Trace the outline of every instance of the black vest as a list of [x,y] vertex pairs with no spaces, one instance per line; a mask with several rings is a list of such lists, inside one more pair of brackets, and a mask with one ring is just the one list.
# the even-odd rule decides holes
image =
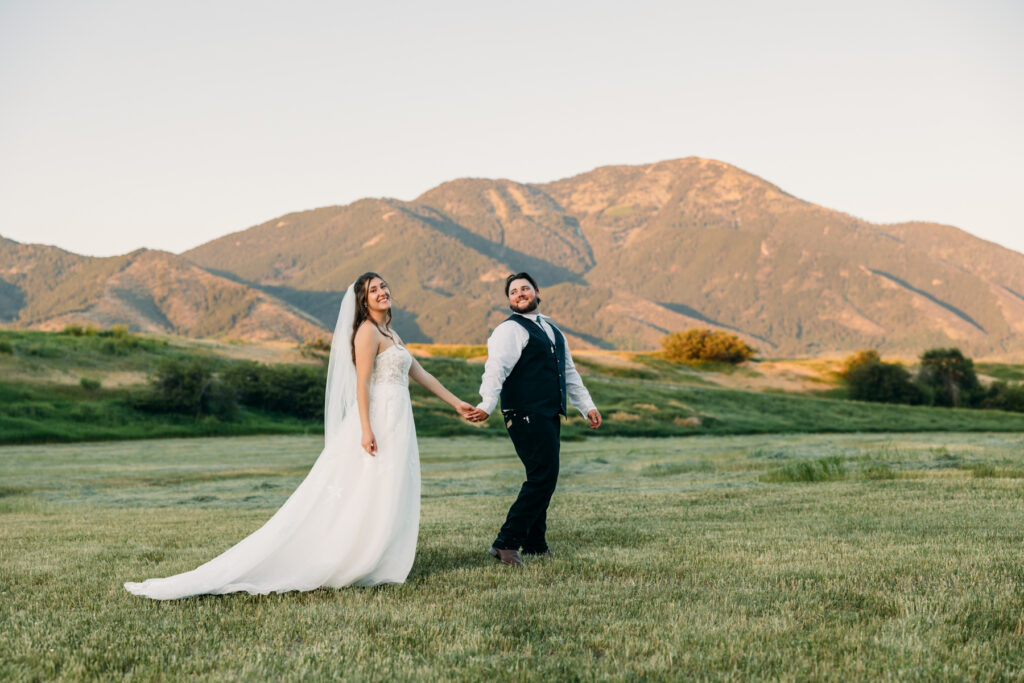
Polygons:
[[519,359],[503,383],[500,396],[502,410],[513,409],[553,416],[559,414],[566,415],[566,390],[564,361],[565,355],[565,341],[560,331],[552,325],[555,341],[553,346],[545,331],[535,322],[514,313],[507,320],[520,324],[529,333],[529,339]]

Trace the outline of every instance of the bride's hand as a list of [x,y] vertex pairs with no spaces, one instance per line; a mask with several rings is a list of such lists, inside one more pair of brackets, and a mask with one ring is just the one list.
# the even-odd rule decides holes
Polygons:
[[468,403],[464,401],[460,401],[455,407],[455,409],[463,419],[469,420],[474,411],[474,407]]
[[363,432],[361,445],[366,452],[372,456],[376,456],[377,444],[374,434],[368,430]]

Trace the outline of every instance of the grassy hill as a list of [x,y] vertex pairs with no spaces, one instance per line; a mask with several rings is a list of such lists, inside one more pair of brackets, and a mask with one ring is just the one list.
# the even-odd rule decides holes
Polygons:
[[[586,437],[720,435],[726,434],[912,431],[1024,431],[1024,414],[988,411],[884,405],[843,400],[832,363],[821,361],[777,361],[740,367],[691,367],[667,363],[650,354],[609,354],[580,352],[577,361],[586,383],[606,420],[600,431],[589,430],[578,413],[571,413],[562,430],[568,441]],[[147,380],[163,361],[203,359],[219,374],[246,362],[301,364],[322,371],[322,357],[296,347],[226,344],[109,333],[79,336],[31,331],[0,331],[0,439],[0,443],[280,433],[322,434],[322,422],[245,404],[234,417],[196,416],[149,412],[139,407],[139,398],[149,390]],[[481,374],[480,347],[416,347],[424,366],[454,392],[475,403]],[[420,436],[476,435],[504,436],[501,420],[494,416],[483,426],[465,424],[444,404],[414,383],[411,395]],[[1022,373],[1021,367],[1004,364],[979,367],[994,377],[1013,379]],[[314,376],[313,391],[322,391],[322,379]]]

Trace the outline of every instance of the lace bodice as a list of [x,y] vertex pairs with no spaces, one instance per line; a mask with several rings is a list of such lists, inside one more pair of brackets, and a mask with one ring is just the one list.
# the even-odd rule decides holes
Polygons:
[[387,384],[394,385],[408,386],[408,375],[412,360],[411,354],[402,346],[394,344],[376,356],[374,367],[370,381],[371,385]]

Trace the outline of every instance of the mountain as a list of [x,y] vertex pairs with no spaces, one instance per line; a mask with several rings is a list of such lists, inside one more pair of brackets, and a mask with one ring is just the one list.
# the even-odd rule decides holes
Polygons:
[[[122,274],[139,253],[108,259],[88,259],[63,252],[31,257],[33,246],[0,244],[0,314],[17,326],[58,319],[51,276],[76,282],[61,314],[96,315],[111,296],[121,303],[109,320],[140,310],[123,292],[135,291],[167,308],[175,297],[186,297],[208,322],[170,321],[161,327],[199,334],[295,339],[333,329],[341,293],[360,272],[375,269],[392,284],[399,332],[410,341],[479,344],[506,314],[501,282],[507,273],[526,269],[539,279],[544,310],[556,319],[577,347],[655,348],[664,333],[697,325],[736,332],[767,355],[811,355],[872,347],[888,353],[915,354],[930,346],[955,345],[974,355],[1024,355],[1024,256],[948,226],[925,223],[878,225],[798,199],[773,184],[721,161],[689,158],[636,166],[610,166],[549,183],[527,184],[504,179],[465,178],[445,183],[410,201],[381,198],[288,214],[202,245],[179,256],[161,255],[184,278],[178,290],[158,295],[143,268],[135,267],[132,281]],[[277,325],[248,314],[257,306],[219,305],[186,290],[184,279],[273,309]],[[241,309],[248,315],[220,321],[213,311]],[[33,258],[46,265],[34,276],[19,274]],[[324,329],[310,329],[311,319]]]
[[218,335],[256,340],[282,340],[299,341],[324,334],[315,321],[300,311],[262,291],[213,274],[176,255],[154,250],[140,250],[126,255],[107,258],[82,257],[53,247],[21,244],[0,237],[0,322],[37,329],[55,330],[72,323],[105,325],[126,324],[138,331],[201,337]]

